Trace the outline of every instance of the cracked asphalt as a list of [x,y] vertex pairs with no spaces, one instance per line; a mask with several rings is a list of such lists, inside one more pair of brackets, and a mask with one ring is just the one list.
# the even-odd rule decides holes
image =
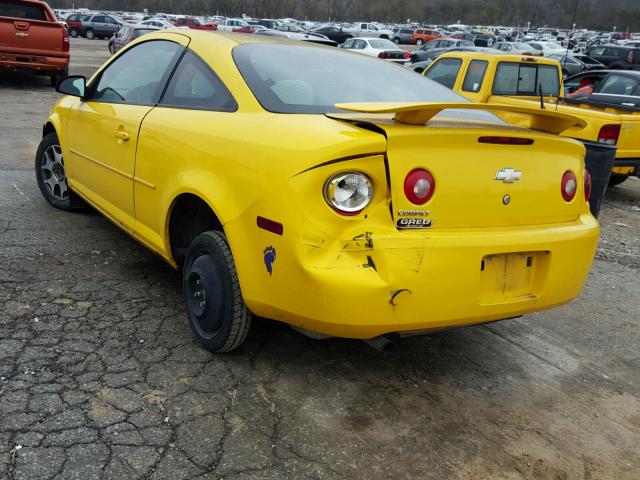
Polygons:
[[[568,306],[518,319],[402,340],[387,354],[381,354],[360,342],[336,339],[321,341],[308,339],[275,322],[258,321],[241,350],[228,355],[212,355],[193,344],[181,301],[180,275],[96,213],[71,214],[51,209],[39,195],[33,172],[33,159],[44,119],[57,96],[43,79],[0,76],[0,479],[283,479],[366,478],[580,480],[640,479],[640,181],[632,180],[610,191],[602,214],[603,234],[598,257],[583,295]],[[72,41],[72,73],[90,74],[107,56],[105,41]]]

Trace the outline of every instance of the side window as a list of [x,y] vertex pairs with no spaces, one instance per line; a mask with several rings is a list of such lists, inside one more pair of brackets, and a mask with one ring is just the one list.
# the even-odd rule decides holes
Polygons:
[[357,49],[364,49],[367,47],[367,43],[363,40],[356,40],[354,43],[354,48]]
[[343,46],[343,48],[348,49],[354,48],[353,47],[354,41],[353,39],[349,39]]
[[173,65],[184,47],[176,43],[162,40],[156,40],[142,43],[130,49],[105,68],[94,87],[92,84],[89,96],[89,100],[98,102],[136,104],[147,105],[157,103],[162,89]]
[[448,48],[454,45],[454,42],[450,41],[440,41],[439,45],[437,46],[440,48]]
[[486,71],[488,67],[488,61],[483,61],[474,60],[470,62],[463,84],[462,90],[468,92],[478,92],[481,88]]
[[428,71],[425,76],[443,85],[448,88],[452,89],[454,85],[461,66],[461,59],[446,58],[437,61]]
[[423,34],[423,30],[418,29],[418,30],[415,31],[416,36],[417,35],[421,35]]
[[104,23],[105,21],[105,17],[101,16],[95,16],[90,20],[94,23]]
[[222,82],[204,61],[192,52],[188,50],[176,69],[160,104],[166,106],[225,111],[234,111],[238,108],[235,100]]
[[361,30],[366,30],[367,28],[367,24],[361,24],[360,27]]
[[605,48],[603,47],[597,47],[591,51],[590,55],[602,56],[604,52]]
[[631,78],[618,75],[610,75],[600,89],[598,93],[618,95],[631,95],[637,85],[637,82]]
[[635,89],[632,94],[632,96],[640,96],[640,83]]

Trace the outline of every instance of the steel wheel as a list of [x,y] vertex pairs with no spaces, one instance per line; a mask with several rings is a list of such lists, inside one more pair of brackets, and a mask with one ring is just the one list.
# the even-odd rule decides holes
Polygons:
[[52,145],[44,151],[40,165],[43,181],[53,198],[60,201],[66,201],[69,196],[62,153],[59,145]]

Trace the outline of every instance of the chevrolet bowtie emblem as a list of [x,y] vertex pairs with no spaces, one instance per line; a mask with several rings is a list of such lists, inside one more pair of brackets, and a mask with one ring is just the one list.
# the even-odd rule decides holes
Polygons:
[[499,180],[505,183],[513,183],[521,178],[522,175],[522,171],[511,168],[503,168],[497,172],[495,176],[495,180]]

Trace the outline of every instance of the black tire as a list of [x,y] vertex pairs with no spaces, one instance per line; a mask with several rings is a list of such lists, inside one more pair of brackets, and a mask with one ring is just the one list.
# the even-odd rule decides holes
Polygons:
[[91,40],[96,38],[95,33],[93,29],[89,28],[90,29],[86,29],[84,35],[86,38]]
[[395,37],[393,40],[395,44],[400,45],[401,43],[401,39],[399,37]]
[[422,39],[417,39],[416,41],[416,45],[418,46],[422,46],[424,42]]
[[50,74],[50,79],[51,85],[55,88],[57,85],[59,81],[68,76],[68,71],[64,70],[66,71],[57,72],[51,75]]
[[87,208],[87,204],[68,188],[59,139],[55,133],[48,133],[41,141],[38,147],[35,160],[35,172],[38,185],[42,194],[49,204],[56,208],[67,211],[72,211],[83,210]]
[[251,325],[252,315],[243,301],[236,269],[231,251],[224,235],[217,231],[207,231],[197,236],[191,244],[184,263],[183,274],[183,295],[192,332],[200,345],[211,352],[229,352],[239,347],[244,342]]
[[627,180],[628,176],[627,175],[615,174],[611,174],[610,180],[608,185],[611,187],[616,186],[622,183]]
[[80,35],[79,34],[77,30],[78,29],[70,29],[69,33],[72,38],[76,38]]

